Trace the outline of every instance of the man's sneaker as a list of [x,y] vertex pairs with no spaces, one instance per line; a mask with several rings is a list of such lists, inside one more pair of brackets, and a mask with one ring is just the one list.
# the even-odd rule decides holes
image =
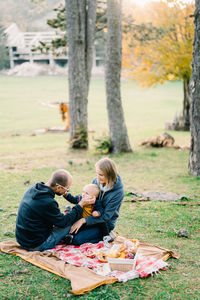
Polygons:
[[63,239],[64,244],[68,245],[72,244],[73,239],[73,235],[69,234],[67,234]]

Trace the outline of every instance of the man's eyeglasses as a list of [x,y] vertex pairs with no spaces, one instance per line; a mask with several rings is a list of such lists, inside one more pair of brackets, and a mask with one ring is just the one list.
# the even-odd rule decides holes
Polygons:
[[58,186],[64,189],[66,191],[64,192],[69,192],[70,190],[70,189],[65,187],[61,185],[56,183],[56,186]]

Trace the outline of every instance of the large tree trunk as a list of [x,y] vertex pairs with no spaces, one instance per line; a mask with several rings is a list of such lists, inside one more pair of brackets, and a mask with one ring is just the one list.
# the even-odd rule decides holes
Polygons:
[[195,31],[193,47],[193,60],[192,65],[191,88],[191,141],[191,145],[189,163],[189,168],[190,172],[194,175],[200,175],[200,0],[195,0],[195,10],[194,17]]
[[183,122],[184,122],[183,126],[184,130],[190,131],[190,105],[191,101],[190,92],[189,84],[190,80],[189,78],[185,77],[183,83],[184,94],[183,107]]
[[69,88],[69,100],[70,122],[70,136],[71,146],[74,148],[88,148],[87,117],[88,90],[90,81],[93,58],[94,36],[95,28],[97,0],[66,0],[67,35],[68,41],[68,55],[69,59],[68,64]]
[[89,86],[89,82],[90,82],[92,66],[93,64],[94,48],[95,30],[96,22],[97,2],[99,0],[87,0],[87,17],[86,36],[86,43],[87,41],[86,50],[87,72],[87,76],[88,88]]
[[106,65],[106,88],[107,104],[109,124],[110,131],[110,135],[113,151],[113,153],[128,152],[132,151],[129,141],[126,128],[121,100],[120,82],[121,74],[121,9],[121,0],[107,0],[107,26],[108,30],[107,34]]

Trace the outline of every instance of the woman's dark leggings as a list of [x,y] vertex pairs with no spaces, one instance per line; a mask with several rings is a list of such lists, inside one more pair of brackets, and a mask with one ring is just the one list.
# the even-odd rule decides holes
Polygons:
[[104,233],[102,231],[101,226],[94,226],[90,227],[85,227],[81,230],[75,235],[74,236],[72,244],[78,246],[85,243],[97,243],[102,240],[103,240]]

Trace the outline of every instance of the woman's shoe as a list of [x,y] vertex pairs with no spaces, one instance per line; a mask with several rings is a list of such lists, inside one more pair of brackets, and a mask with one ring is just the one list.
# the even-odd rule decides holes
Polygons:
[[63,243],[67,245],[73,244],[72,243],[73,239],[73,235],[69,234],[67,234],[63,239]]

